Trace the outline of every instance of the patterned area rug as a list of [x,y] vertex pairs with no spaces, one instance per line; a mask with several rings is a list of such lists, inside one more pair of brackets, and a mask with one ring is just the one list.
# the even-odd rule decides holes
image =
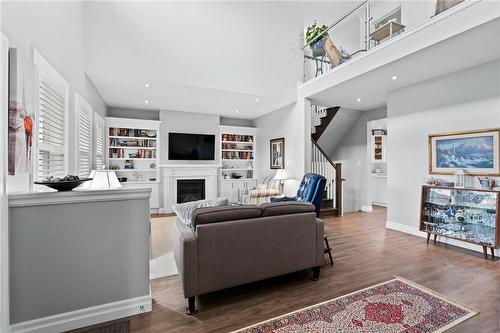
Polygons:
[[340,332],[344,333],[373,332],[405,332],[410,333],[433,332],[442,332],[479,313],[456,303],[435,292],[403,278],[397,277],[395,279],[315,305],[236,331],[237,332],[253,333],[274,332],[280,333],[303,332]]

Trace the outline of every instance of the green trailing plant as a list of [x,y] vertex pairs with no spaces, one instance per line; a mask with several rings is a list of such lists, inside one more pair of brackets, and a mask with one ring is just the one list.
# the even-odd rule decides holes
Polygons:
[[328,26],[326,25],[319,26],[315,23],[308,27],[307,26],[305,40],[307,44],[311,47],[311,50],[316,42],[325,38],[328,37],[328,30],[327,32]]

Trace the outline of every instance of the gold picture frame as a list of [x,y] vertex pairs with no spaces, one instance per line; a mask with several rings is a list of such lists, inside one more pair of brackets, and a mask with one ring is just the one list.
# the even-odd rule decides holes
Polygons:
[[468,174],[483,176],[500,176],[500,128],[485,129],[431,134],[428,135],[428,151],[429,173],[434,174],[453,175],[456,171],[464,169]]

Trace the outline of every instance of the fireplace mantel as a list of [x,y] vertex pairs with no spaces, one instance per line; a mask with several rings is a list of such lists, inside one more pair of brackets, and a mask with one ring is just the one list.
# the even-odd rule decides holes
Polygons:
[[212,199],[217,197],[218,189],[218,172],[221,165],[207,164],[163,164],[159,166],[161,172],[163,191],[163,206],[159,211],[163,213],[172,213],[172,206],[177,203],[177,180],[182,179],[205,179],[205,195],[207,199]]

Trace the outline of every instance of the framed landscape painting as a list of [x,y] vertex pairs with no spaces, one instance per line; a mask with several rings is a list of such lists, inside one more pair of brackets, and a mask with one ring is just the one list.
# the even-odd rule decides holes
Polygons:
[[486,175],[495,176],[500,175],[500,168],[499,164],[500,148],[499,140],[500,136],[500,129],[486,129],[482,130],[435,134],[429,135],[429,172],[432,174],[453,174],[458,170],[463,169],[468,173],[472,175]]
[[273,169],[282,169],[286,166],[284,164],[285,154],[285,140],[284,138],[280,138],[278,139],[274,139],[270,140],[270,168]]

